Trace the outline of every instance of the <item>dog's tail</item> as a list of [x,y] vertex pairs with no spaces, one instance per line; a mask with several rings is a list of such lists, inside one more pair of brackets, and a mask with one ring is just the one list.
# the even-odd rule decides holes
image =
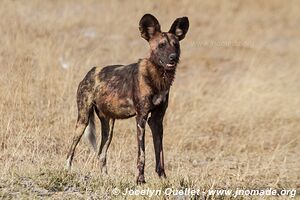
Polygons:
[[95,152],[97,151],[96,133],[95,123],[94,118],[95,120],[94,113],[94,108],[93,108],[90,113],[89,116],[89,121],[88,125],[85,130],[84,133],[85,138],[87,139],[92,146]]

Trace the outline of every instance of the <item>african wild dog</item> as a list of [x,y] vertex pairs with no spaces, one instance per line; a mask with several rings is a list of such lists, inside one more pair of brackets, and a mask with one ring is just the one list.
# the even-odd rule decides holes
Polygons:
[[80,83],[77,92],[78,116],[75,135],[67,158],[67,167],[70,169],[76,147],[84,132],[95,149],[96,147],[94,117],[94,110],[101,121],[102,136],[101,143],[98,152],[98,156],[100,163],[101,171],[107,174],[106,163],[106,157],[107,151],[112,139],[115,119],[124,119],[136,116],[138,149],[137,168],[138,170],[137,183],[145,183],[144,177],[145,155],[145,127],[149,113],[151,113],[148,123],[152,132],[155,151],[156,165],[156,171],[160,177],[166,177],[164,168],[163,145],[162,141],[163,137],[163,120],[168,104],[169,91],[175,76],[176,67],[179,61],[180,53],[180,48],[179,41],[185,37],[189,27],[189,21],[187,17],[177,18],[173,23],[168,32],[161,32],[160,25],[157,19],[153,16],[149,14],[145,14],[141,19],[139,23],[139,28],[142,37],[148,41],[150,46],[150,54],[148,58],[141,59],[136,63],[128,65],[116,65],[108,66],[103,68],[95,67],[91,69]]

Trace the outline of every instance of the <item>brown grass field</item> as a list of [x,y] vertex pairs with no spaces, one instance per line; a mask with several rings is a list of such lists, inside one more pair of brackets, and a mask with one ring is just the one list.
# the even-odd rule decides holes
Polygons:
[[[117,188],[123,191],[127,188],[136,189],[192,188],[201,190],[201,196],[155,196],[159,199],[187,199],[192,198],[231,199],[233,196],[206,196],[208,189],[251,189],[255,188],[294,189],[300,190],[300,1],[271,0],[239,1],[153,1],[38,1],[14,1],[2,0],[0,4],[0,115],[0,198],[7,199],[140,199],[148,196],[132,196],[112,195],[112,189]],[[66,156],[73,135],[77,116],[76,91],[79,83],[92,66],[105,66],[111,64],[130,64],[148,55],[148,44],[139,36],[138,23],[144,13],[152,13],[158,18],[164,31],[168,30],[176,17],[189,16],[190,28],[186,37],[181,43],[181,62],[177,70],[175,82],[171,89],[169,106],[164,122],[165,126],[164,141],[167,180],[159,180],[154,169],[154,151],[149,126],[146,131],[146,162],[145,175],[147,183],[141,187],[135,185],[137,149],[135,118],[116,122],[114,137],[108,153],[108,176],[101,175],[95,154],[84,139],[78,144],[72,171],[67,173],[64,169]],[[263,197],[269,199],[291,199],[290,195]],[[260,199],[260,196],[241,196],[236,199]],[[97,133],[101,132],[98,120]]]

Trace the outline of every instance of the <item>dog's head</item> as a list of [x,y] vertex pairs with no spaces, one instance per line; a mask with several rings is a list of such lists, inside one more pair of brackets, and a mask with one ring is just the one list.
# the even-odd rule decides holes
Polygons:
[[189,21],[187,17],[177,18],[173,23],[169,31],[167,32],[161,32],[160,25],[158,21],[153,15],[149,14],[145,14],[141,19],[139,25],[139,29],[143,38],[149,42],[151,51],[150,54],[150,60],[156,65],[162,67],[166,70],[175,70],[178,62],[179,62],[180,52],[180,46],[179,41],[184,38],[189,28]]

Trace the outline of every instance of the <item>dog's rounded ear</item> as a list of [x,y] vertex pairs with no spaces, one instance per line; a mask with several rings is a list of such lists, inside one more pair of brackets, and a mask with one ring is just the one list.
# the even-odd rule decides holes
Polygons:
[[148,41],[154,36],[156,32],[160,32],[160,25],[158,21],[153,15],[149,14],[145,14],[141,19],[139,23],[139,29],[141,33],[141,36]]
[[171,33],[177,36],[179,40],[185,39],[184,38],[189,28],[189,21],[187,17],[183,17],[181,18],[177,18],[173,23],[169,31],[169,33]]

